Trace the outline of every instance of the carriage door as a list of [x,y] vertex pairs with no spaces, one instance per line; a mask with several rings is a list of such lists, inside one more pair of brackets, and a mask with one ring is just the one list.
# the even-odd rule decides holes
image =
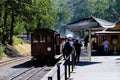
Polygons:
[[57,55],[60,54],[60,34],[55,34],[55,45],[56,49],[55,47],[56,50],[55,51]]

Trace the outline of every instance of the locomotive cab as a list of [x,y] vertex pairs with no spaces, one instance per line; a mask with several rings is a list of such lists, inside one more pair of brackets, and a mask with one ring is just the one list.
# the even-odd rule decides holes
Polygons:
[[35,32],[34,31],[31,35],[31,55],[34,57],[32,58],[41,59],[43,60],[44,59],[50,59],[48,60],[53,59],[54,59],[54,58],[56,54],[60,54],[60,34],[52,30],[48,29],[36,29]]

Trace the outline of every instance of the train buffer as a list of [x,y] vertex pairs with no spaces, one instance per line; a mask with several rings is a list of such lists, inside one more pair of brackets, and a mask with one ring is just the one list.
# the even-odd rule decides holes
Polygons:
[[63,55],[61,54],[57,55],[55,55],[55,59],[58,59],[62,58]]

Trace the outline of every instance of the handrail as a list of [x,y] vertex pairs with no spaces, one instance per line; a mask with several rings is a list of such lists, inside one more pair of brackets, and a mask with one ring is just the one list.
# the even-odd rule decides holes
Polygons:
[[[61,67],[64,66],[64,80],[66,80],[70,77],[70,73],[73,71],[74,66],[75,62],[75,52],[71,52],[71,54],[65,59],[61,62],[58,62],[57,64],[57,68],[55,68],[55,72],[51,74],[48,76],[48,80],[53,80],[53,78],[56,72],[57,72],[57,80],[61,80],[61,76],[62,70],[61,72]],[[71,70],[71,65],[72,67],[72,71]]]

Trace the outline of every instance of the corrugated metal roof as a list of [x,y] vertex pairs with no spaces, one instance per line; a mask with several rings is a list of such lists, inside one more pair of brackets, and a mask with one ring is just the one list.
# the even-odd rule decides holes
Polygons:
[[80,20],[67,24],[66,27],[67,29],[78,30],[84,28],[96,28],[100,27],[109,28],[113,28],[115,25],[116,24],[102,19],[98,18],[92,16],[92,17],[80,19]]
[[94,18],[101,26],[102,27],[107,28],[111,28],[115,27],[115,23],[110,22],[99,18],[91,17]]

